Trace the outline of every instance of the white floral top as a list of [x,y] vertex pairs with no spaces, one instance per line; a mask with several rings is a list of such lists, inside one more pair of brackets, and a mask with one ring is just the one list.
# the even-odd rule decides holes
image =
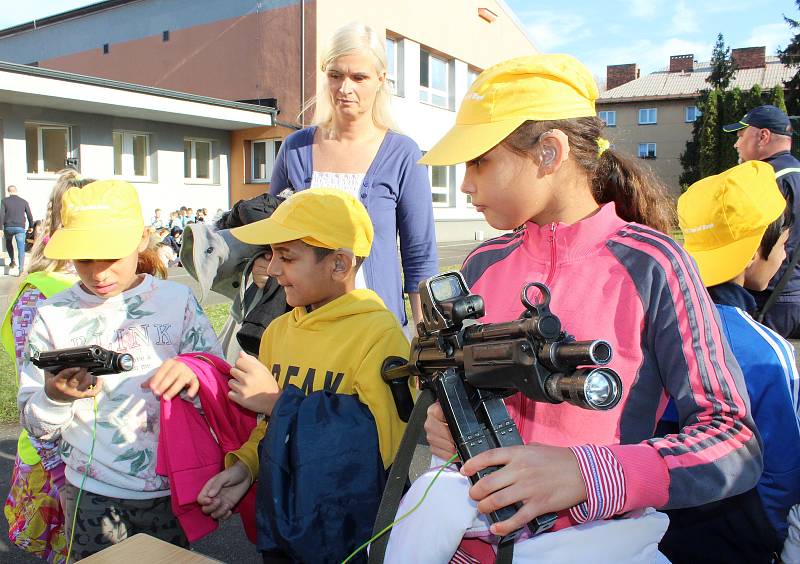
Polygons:
[[37,350],[44,351],[95,344],[114,351],[130,353],[135,358],[133,371],[102,377],[102,390],[97,397],[97,434],[93,457],[84,489],[100,495],[125,499],[144,499],[169,495],[168,479],[156,474],[156,445],[159,432],[160,402],[151,392],[140,387],[166,360],[187,352],[209,352],[221,356],[222,351],[211,325],[188,287],[146,275],[142,283],[118,296],[102,299],[83,290],[78,284],[46,300],[40,307],[31,332],[21,370],[18,398],[22,423],[32,437],[48,440],[61,439],[61,455],[66,465],[66,479],[78,487],[85,472],[91,446],[94,417],[93,400],[89,398],[67,403],[53,401],[43,392],[44,373],[30,362],[30,352]]

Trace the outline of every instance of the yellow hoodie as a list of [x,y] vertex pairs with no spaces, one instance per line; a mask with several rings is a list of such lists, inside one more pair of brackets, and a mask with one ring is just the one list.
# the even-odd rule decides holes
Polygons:
[[[360,401],[368,407],[376,423],[380,452],[385,469],[391,464],[397,451],[405,426],[398,416],[389,387],[382,379],[380,370],[384,360],[390,356],[408,357],[410,345],[396,318],[386,307],[378,295],[371,290],[359,289],[348,293],[311,312],[302,307],[298,307],[276,319],[269,325],[262,337],[258,359],[270,369],[282,389],[293,384],[307,394],[325,389],[340,394],[356,395]],[[238,450],[226,456],[226,468],[238,459],[245,463],[254,479],[259,474],[258,446],[266,431],[266,422],[262,422],[253,431],[248,441]]]

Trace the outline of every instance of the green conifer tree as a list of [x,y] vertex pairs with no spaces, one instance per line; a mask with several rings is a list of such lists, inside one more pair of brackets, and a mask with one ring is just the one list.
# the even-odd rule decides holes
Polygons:
[[719,153],[720,132],[719,117],[719,102],[721,91],[715,88],[708,93],[706,102],[702,117],[702,122],[699,133],[699,168],[700,178],[718,173],[720,156]]

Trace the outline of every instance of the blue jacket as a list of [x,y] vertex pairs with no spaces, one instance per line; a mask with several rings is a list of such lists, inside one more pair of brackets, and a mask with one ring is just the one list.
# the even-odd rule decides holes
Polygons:
[[800,501],[800,420],[798,416],[798,395],[800,384],[793,347],[777,333],[758,323],[746,312],[754,310],[755,302],[745,289],[732,282],[708,288],[709,292],[717,307],[724,331],[744,375],[755,422],[763,441],[763,474],[756,487],[768,520],[782,541],[787,536],[787,517],[789,509]]
[[[800,243],[800,161],[787,151],[783,151],[763,160],[773,166],[777,176],[778,185],[792,210],[793,222],[791,233],[785,247],[787,256],[782,266],[770,282],[766,291],[754,293],[759,306],[763,306],[775,286],[783,275],[794,250]],[[778,302],[800,302],[800,261],[798,261],[792,277],[787,284],[778,298]]]
[[[359,196],[368,211],[374,226],[375,233],[371,253],[362,266],[368,287],[376,292],[404,326],[406,321],[403,293],[418,292],[419,282],[438,273],[438,264],[430,185],[426,168],[416,163],[422,154],[413,139],[389,130],[366,174]],[[309,188],[313,174],[312,149],[315,127],[311,127],[293,133],[285,139],[276,158],[270,185],[270,194],[277,195],[287,188],[297,191]],[[398,234],[403,274],[402,280],[397,254]]]
[[[352,552],[370,538],[387,476],[380,455],[375,421],[369,409],[354,396],[321,391],[307,395],[293,384],[285,387],[275,407],[259,452],[260,461],[256,508],[258,550],[284,554],[294,561],[312,564],[340,563]],[[362,552],[350,562],[366,562],[366,551]]]

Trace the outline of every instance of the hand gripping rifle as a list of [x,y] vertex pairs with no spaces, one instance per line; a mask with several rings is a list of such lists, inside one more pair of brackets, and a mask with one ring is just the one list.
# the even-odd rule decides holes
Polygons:
[[[407,379],[412,376],[417,378],[421,391],[408,430],[424,421],[426,408],[435,399],[439,401],[461,460],[465,461],[489,449],[524,444],[514,421],[510,418],[503,399],[519,392],[535,402],[557,403],[566,402],[585,409],[606,410],[613,408],[622,398],[622,383],[617,373],[609,368],[596,368],[606,365],[612,358],[612,346],[604,340],[578,341],[562,330],[560,320],[549,310],[550,292],[546,285],[538,282],[527,283],[522,290],[520,299],[526,310],[519,319],[504,323],[482,324],[472,321],[484,315],[484,299],[471,293],[459,272],[448,272],[419,283],[423,317],[411,346],[410,361],[391,356],[384,362],[382,373],[390,387],[402,419],[408,421],[412,405]],[[375,528],[376,533],[393,520],[400,494],[389,494],[389,489],[398,479],[405,483],[408,465],[399,452],[382,501]],[[531,533],[536,534],[551,528],[557,517],[552,513],[537,517],[528,524]],[[518,503],[492,512],[489,516],[494,523],[510,518],[522,506]],[[372,544],[370,562],[382,562],[389,534]],[[473,484],[500,467],[487,467],[470,478]],[[503,538],[500,544],[510,546],[520,530]],[[532,302],[527,298],[532,288],[538,290],[542,297]],[[398,476],[393,470],[399,465]]]

